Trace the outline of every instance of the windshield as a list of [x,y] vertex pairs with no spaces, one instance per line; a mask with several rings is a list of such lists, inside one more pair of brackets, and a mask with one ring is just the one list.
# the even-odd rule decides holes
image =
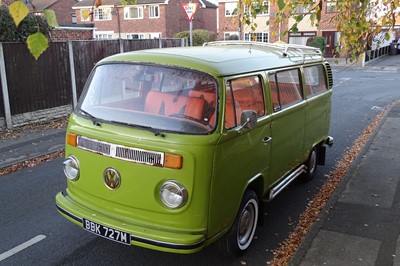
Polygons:
[[160,66],[120,63],[114,63],[97,66],[93,73],[85,91],[78,104],[78,110],[89,118],[159,131],[168,131],[191,134],[208,134],[214,130],[216,122],[216,105],[217,101],[216,92],[217,88],[215,79],[204,73],[183,69]]

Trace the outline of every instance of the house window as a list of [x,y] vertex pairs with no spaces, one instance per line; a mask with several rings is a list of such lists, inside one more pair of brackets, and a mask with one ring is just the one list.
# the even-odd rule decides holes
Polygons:
[[224,40],[239,40],[239,33],[237,32],[224,32]]
[[75,12],[71,12],[71,23],[73,24],[77,24],[77,20],[76,13]]
[[103,32],[95,32],[94,34],[94,38],[97,39],[102,40],[113,39],[113,33],[115,32],[111,31],[107,31]]
[[244,36],[244,40],[247,41],[252,41],[263,42],[268,43],[269,41],[269,36],[268,32],[252,32],[250,33],[245,33]]
[[327,1],[326,4],[326,13],[334,13],[336,12],[335,8],[336,10],[336,1]]
[[225,3],[225,16],[228,17],[236,15],[238,11],[237,4],[236,2],[230,3]]
[[298,4],[295,9],[296,13],[299,14],[305,14],[312,13],[315,11],[310,11],[311,7],[311,5],[303,6],[305,5],[299,4]]
[[94,9],[94,14],[93,12],[94,18],[94,20],[97,21],[112,20],[111,9],[112,8],[96,8],[98,9]]
[[289,44],[307,45],[307,40],[312,37],[314,37],[316,36],[316,32],[296,32],[298,33],[289,32]]
[[[256,3],[255,9],[260,11],[259,12],[257,15],[258,16],[268,15],[269,13],[269,1],[263,1],[262,4],[262,8],[259,7],[259,2]],[[250,15],[249,13],[249,9],[247,5],[244,8],[244,13],[248,15]]]
[[81,21],[91,21],[91,10],[89,9],[81,9],[80,12]]
[[149,6],[149,17],[152,18],[158,18],[160,17],[159,10],[159,6],[157,5],[151,5],[153,6]]
[[124,15],[125,19],[143,19],[143,7],[126,7],[124,10]]
[[144,39],[144,34],[137,33],[133,33],[131,34],[127,34],[126,37],[128,39]]

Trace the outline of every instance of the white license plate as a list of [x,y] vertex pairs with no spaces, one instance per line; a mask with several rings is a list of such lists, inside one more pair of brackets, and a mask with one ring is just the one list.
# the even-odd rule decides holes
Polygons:
[[110,228],[100,224],[98,224],[89,220],[85,219],[83,219],[83,228],[88,231],[95,234],[103,237],[123,244],[130,245],[130,238],[131,240],[130,234],[116,229]]

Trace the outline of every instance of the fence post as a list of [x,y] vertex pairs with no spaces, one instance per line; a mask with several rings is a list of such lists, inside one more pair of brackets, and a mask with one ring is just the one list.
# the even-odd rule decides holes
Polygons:
[[0,73],[2,89],[3,97],[4,108],[6,125],[8,129],[12,129],[12,123],[10,106],[8,90],[7,79],[5,67],[4,53],[3,49],[3,45],[0,41]]
[[159,48],[163,48],[162,41],[161,37],[160,39],[159,37]]
[[119,41],[120,54],[121,53],[125,52],[124,51],[123,42],[121,38],[118,39]]
[[76,107],[77,103],[77,95],[76,84],[75,69],[73,53],[73,50],[72,41],[68,41],[69,60],[70,62],[71,81],[72,89],[73,106],[73,110]]

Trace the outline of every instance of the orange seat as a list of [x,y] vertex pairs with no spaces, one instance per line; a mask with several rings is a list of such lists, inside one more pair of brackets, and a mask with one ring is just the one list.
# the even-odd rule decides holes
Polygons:
[[198,119],[202,119],[205,102],[205,100],[201,98],[189,97],[183,96],[179,96],[174,94],[155,91],[151,91],[147,94],[144,110],[146,112],[156,114],[169,116],[175,114],[181,114],[189,116]]

